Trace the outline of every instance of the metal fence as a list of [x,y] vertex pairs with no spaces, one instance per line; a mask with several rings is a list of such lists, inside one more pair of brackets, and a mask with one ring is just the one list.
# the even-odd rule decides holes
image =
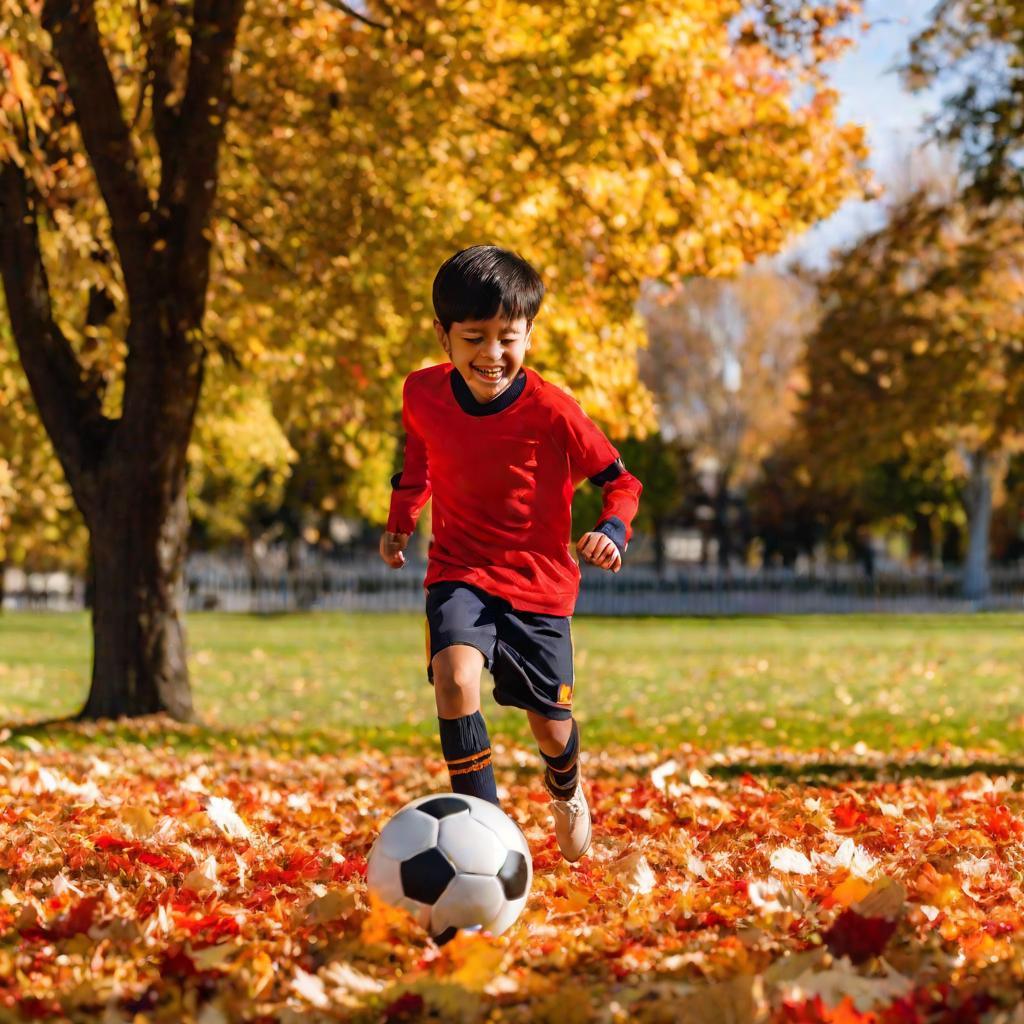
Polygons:
[[[883,571],[869,575],[856,566],[836,565],[803,570],[689,567],[674,568],[661,576],[643,566],[630,567],[615,575],[584,567],[577,615],[710,615],[882,612],[902,613],[1024,609],[1024,566],[992,569],[992,591],[984,602],[970,602],[960,596],[960,574],[954,571]],[[368,563],[306,565],[298,569],[268,573],[208,558],[190,559],[186,572],[186,605],[189,611],[212,610],[259,613],[329,610],[379,612],[422,611],[424,564],[411,563],[399,572]],[[84,607],[83,583],[62,574],[35,574],[14,579],[8,573],[5,608],[61,610]]]
[[[960,574],[952,571],[879,573],[870,576],[851,566],[839,566],[802,572],[784,569],[728,570],[701,568],[676,569],[661,576],[640,566],[613,575],[584,567],[577,615],[708,615],[864,612],[945,612],[1024,608],[1024,568],[993,570],[991,595],[982,603],[967,601],[960,596]],[[383,567],[324,567],[266,577],[209,568],[189,574],[189,607],[258,612],[326,609],[361,611],[419,611],[423,608],[423,565],[409,565],[398,573]]]

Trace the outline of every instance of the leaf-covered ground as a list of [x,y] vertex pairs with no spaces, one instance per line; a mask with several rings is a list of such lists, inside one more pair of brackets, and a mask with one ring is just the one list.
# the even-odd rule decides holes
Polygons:
[[299,1021],[815,1022],[1024,1022],[1024,891],[1024,806],[1012,765],[975,771],[969,754],[955,747],[893,758],[860,746],[843,752],[635,747],[587,751],[584,766],[595,815],[595,847],[577,867],[563,864],[553,843],[534,750],[509,745],[497,750],[506,808],[531,842],[535,872],[532,894],[521,920],[503,936],[464,935],[439,951],[405,916],[367,902],[364,858],[384,821],[410,798],[446,788],[442,762],[429,750],[346,749],[297,757],[251,744],[182,750],[161,722],[136,730],[146,742],[118,742],[116,726],[83,727],[75,748],[10,734],[0,748],[0,1020],[50,1019],[151,1022]]

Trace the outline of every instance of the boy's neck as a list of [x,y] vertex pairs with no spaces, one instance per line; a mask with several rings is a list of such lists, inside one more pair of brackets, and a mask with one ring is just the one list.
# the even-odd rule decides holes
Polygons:
[[520,397],[525,388],[527,377],[525,369],[521,368],[513,381],[502,392],[486,403],[478,401],[457,369],[452,367],[450,378],[453,397],[465,413],[475,416],[486,416],[501,412],[508,408]]

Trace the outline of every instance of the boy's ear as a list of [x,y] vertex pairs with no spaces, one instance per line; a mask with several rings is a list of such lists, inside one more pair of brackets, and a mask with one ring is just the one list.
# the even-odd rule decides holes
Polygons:
[[438,319],[434,319],[434,327],[436,336],[439,343],[446,353],[450,356],[451,352],[450,340],[447,333]]
[[529,349],[531,343],[534,324],[534,321],[531,320],[527,322],[526,333],[525,337],[526,339],[526,348]]

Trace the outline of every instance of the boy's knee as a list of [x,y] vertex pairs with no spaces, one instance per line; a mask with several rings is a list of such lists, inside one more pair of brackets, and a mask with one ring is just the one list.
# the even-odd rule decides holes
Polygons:
[[437,654],[432,663],[432,668],[435,691],[438,701],[462,703],[472,703],[479,700],[480,681],[483,664],[483,659],[479,652],[473,651],[474,657],[464,652],[449,648]]
[[435,668],[434,675],[434,682],[435,690],[447,696],[457,696],[471,694],[479,689],[480,681],[479,675],[465,670],[438,673]]

